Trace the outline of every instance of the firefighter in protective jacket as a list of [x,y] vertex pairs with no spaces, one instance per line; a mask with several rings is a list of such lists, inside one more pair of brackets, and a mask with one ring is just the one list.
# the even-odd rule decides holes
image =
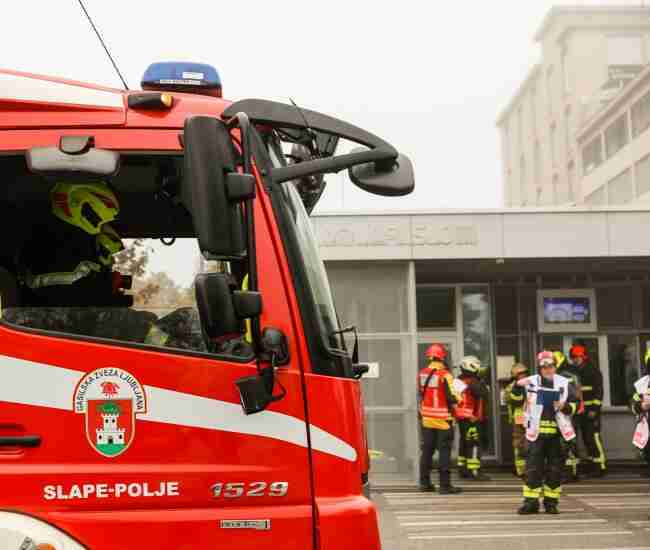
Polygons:
[[[553,354],[556,360],[557,374],[569,379],[574,388],[575,394],[579,401],[579,405],[575,415],[571,417],[573,426],[577,433],[578,424],[579,418],[585,408],[582,402],[582,393],[580,380],[578,370],[572,365],[571,365],[562,351],[555,351]],[[565,443],[566,456],[565,467],[563,482],[570,481],[579,482],[578,470],[580,463],[577,441],[577,437]]]
[[[633,439],[633,443],[639,450],[648,467],[642,475],[645,477],[650,477],[650,446],[649,435],[650,413],[650,373],[646,375],[634,383],[635,392],[632,398],[631,403],[632,410],[637,416],[637,424]],[[650,361],[650,350],[646,352],[646,370]]]
[[524,394],[520,391],[514,391],[516,382],[529,375],[529,369],[523,363],[516,363],[511,370],[511,376],[512,380],[509,385],[505,388],[505,399],[508,409],[508,418],[512,428],[512,441],[515,470],[518,477],[523,478],[525,474],[526,461],[525,458],[525,449],[526,445],[525,440],[524,413]]
[[462,359],[460,366],[460,375],[459,380],[465,385],[461,393],[461,399],[455,410],[455,416],[458,421],[460,437],[458,455],[458,464],[460,476],[464,478],[468,478],[479,481],[489,481],[490,477],[480,471],[481,461],[480,426],[485,419],[486,402],[488,394],[488,387],[479,376],[481,368],[481,362],[476,356],[467,356]]
[[602,477],[606,472],[606,458],[601,436],[601,414],[603,394],[603,377],[599,368],[591,362],[585,346],[577,344],[570,348],[570,358],[579,375],[581,383],[582,397],[584,404],[584,413],[579,416],[578,423],[588,455],[585,462],[588,474],[595,477]]
[[447,366],[447,352],[441,344],[434,343],[426,350],[426,358],[430,361],[429,365],[421,370],[418,375],[418,396],[422,438],[420,462],[420,489],[429,492],[436,490],[430,481],[430,474],[434,453],[438,449],[439,457],[439,494],[454,494],[462,492],[460,488],[451,485],[451,450],[454,432],[453,421],[453,410],[460,398],[454,387],[454,380]]
[[526,468],[526,479],[523,491],[524,501],[517,513],[522,514],[533,514],[539,512],[539,500],[542,495],[546,513],[557,514],[561,488],[561,476],[565,458],[562,443],[563,438],[568,441],[575,438],[575,433],[569,417],[576,412],[578,406],[573,387],[567,379],[556,374],[555,358],[549,350],[538,353],[537,360],[540,374],[521,379],[515,385],[515,392],[523,393],[525,402],[525,424],[528,449]]

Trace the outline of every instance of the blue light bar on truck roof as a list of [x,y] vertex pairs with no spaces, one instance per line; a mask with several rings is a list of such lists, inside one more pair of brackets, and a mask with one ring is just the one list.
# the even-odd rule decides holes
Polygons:
[[186,62],[160,62],[151,64],[144,73],[141,84],[143,90],[168,91],[174,91],[207,95],[222,97],[222,87],[219,75],[215,67],[205,64]]

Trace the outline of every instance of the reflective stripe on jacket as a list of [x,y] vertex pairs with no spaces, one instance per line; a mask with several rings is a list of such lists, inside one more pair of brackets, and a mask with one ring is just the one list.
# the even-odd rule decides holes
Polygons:
[[[555,415],[555,420],[543,420],[542,416],[544,409],[542,405],[538,403],[538,391],[544,391],[540,374],[523,379],[520,383],[525,386],[526,393],[525,412],[526,439],[532,442],[537,440],[540,433],[549,434],[557,433],[558,426],[563,436],[567,441],[575,438],[575,433],[571,428],[571,422],[562,412],[558,411]],[[559,398],[560,410],[565,405],[569,396],[569,380],[556,374],[553,379],[553,388],[547,388],[559,392]],[[572,402],[572,407],[575,411],[577,404]],[[556,424],[554,430],[552,424]]]
[[420,407],[420,413],[423,419],[433,419],[448,420],[452,418],[451,411],[451,406],[455,403],[449,403],[447,397],[450,393],[453,397],[453,377],[445,365],[439,362],[433,361],[429,366],[422,369],[418,375],[418,387],[421,398]]
[[81,261],[72,272],[57,272],[40,274],[36,275],[28,274],[25,278],[25,282],[29,288],[34,289],[43,288],[52,286],[71,285],[91,274],[102,271],[102,266],[92,261]]

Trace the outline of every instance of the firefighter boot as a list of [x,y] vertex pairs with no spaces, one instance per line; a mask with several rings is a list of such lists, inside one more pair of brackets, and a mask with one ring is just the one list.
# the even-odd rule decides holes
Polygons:
[[429,481],[431,480],[421,480],[419,484],[419,490],[422,492],[435,492],[435,486]]
[[475,470],[472,474],[471,478],[475,481],[481,481],[485,482],[488,481],[492,481],[492,478],[488,475],[484,473],[480,470]]
[[462,488],[451,486],[451,476],[449,471],[442,471],[442,469],[439,473],[439,481],[440,483],[439,494],[443,495],[458,494],[462,492]]
[[539,511],[539,500],[526,498],[521,507],[516,511],[520,515],[524,515],[537,514]]
[[544,501],[544,505],[545,513],[548,514],[553,514],[555,515],[559,514],[558,506],[557,501],[552,500],[550,501]]

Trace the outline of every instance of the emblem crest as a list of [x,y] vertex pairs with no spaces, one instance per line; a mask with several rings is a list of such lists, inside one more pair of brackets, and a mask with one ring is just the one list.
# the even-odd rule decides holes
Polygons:
[[82,378],[75,389],[73,401],[75,413],[84,414],[86,436],[89,443],[99,454],[111,458],[119,456],[126,451],[134,440],[137,414],[146,413],[147,408],[144,388],[134,376],[125,370],[114,367],[107,367],[90,372]]

